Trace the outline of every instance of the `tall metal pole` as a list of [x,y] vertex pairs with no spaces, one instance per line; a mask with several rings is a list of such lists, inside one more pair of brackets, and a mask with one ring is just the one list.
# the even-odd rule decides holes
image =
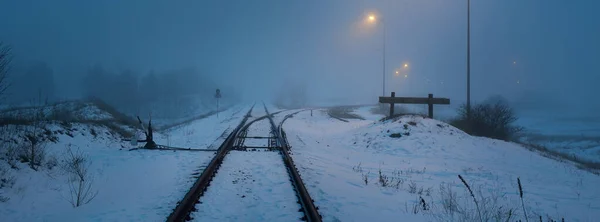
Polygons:
[[467,117],[470,121],[471,117],[471,113],[470,94],[470,0],[467,0],[468,6],[467,27],[467,76]]
[[385,96],[385,91],[386,69],[385,65],[386,61],[385,44],[386,46],[386,30],[385,23],[382,18],[381,21],[383,28],[383,51],[382,49],[383,55],[383,74],[382,72],[383,85],[382,96],[386,97]]

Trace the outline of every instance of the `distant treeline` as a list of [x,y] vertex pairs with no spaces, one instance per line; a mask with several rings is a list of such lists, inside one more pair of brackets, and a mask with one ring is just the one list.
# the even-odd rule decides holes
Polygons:
[[67,98],[63,95],[58,95],[57,85],[65,86],[57,83],[57,80],[65,80],[44,62],[31,65],[10,70],[10,87],[6,95],[6,101],[11,104],[24,104],[31,105],[51,103],[65,99],[69,99],[85,97],[92,97],[100,99],[113,106],[120,111],[129,115],[140,115],[147,116],[150,112],[154,116],[161,118],[173,118],[184,117],[199,109],[210,109],[214,99],[214,92],[217,87],[215,83],[206,75],[193,68],[187,68],[161,72],[150,72],[143,74],[127,69],[116,71],[110,70],[100,65],[96,65],[89,68],[69,81],[76,86],[66,85],[78,90]]

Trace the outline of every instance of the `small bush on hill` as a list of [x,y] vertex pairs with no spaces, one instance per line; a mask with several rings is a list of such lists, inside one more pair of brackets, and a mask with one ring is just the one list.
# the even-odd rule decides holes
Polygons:
[[486,102],[478,104],[474,104],[471,108],[471,117],[469,120],[466,105],[462,105],[458,110],[459,116],[455,119],[451,121],[452,125],[474,136],[480,136],[503,140],[514,140],[518,133],[522,131],[522,127],[515,126],[514,123],[518,119],[513,109],[502,99],[496,99],[494,100],[489,100]]

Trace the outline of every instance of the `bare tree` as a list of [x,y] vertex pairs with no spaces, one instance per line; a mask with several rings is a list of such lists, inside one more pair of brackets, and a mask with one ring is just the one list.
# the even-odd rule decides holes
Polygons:
[[11,47],[3,44],[4,43],[0,42],[0,96],[1,96],[5,93],[9,86],[8,79],[8,73],[10,68],[10,64],[12,60]]
[[67,147],[67,151],[65,159],[62,166],[63,170],[68,174],[69,196],[67,200],[71,203],[73,207],[78,207],[92,201],[97,195],[98,191],[93,189],[93,174],[88,170],[91,165],[91,160],[89,160],[88,156],[78,149],[73,151],[71,143]]
[[10,64],[12,60],[11,47],[3,44],[4,43],[0,42],[0,95],[1,95],[5,92],[9,85],[7,81],[8,74],[10,66]]
[[35,170],[37,170],[37,167],[41,165],[45,158],[46,154],[45,150],[47,141],[44,135],[45,127],[44,129],[45,121],[44,123],[45,118],[44,107],[42,106],[36,106],[33,110],[31,118],[31,126],[26,126],[27,128],[25,136],[27,144],[25,145],[23,150],[21,154],[22,159],[29,162],[30,167]]

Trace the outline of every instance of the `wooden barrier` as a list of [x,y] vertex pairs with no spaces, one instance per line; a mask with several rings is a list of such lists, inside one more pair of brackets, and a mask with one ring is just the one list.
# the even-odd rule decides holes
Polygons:
[[436,104],[436,105],[440,104],[446,105],[450,104],[450,100],[447,98],[434,98],[432,93],[427,96],[429,97],[395,97],[395,92],[391,92],[391,97],[379,97],[379,103],[386,103],[390,104],[390,116],[394,115],[394,103],[407,104],[428,104],[428,114],[429,118],[433,118],[433,105]]

